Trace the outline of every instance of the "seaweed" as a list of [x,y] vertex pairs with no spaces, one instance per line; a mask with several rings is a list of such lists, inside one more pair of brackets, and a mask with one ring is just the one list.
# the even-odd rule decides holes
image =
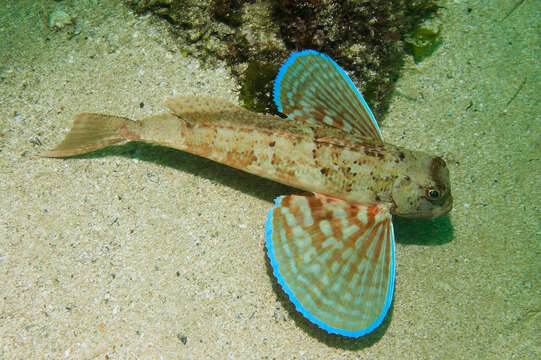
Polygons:
[[255,61],[250,61],[245,74],[246,77],[241,88],[239,96],[243,106],[250,110],[263,113],[277,113],[277,109],[272,97],[273,89],[273,81],[278,71],[278,67],[272,64]]
[[405,39],[405,51],[412,55],[416,63],[420,62],[429,56],[441,45],[442,41],[440,34],[443,26],[439,23],[437,30],[436,30],[423,24],[416,27]]

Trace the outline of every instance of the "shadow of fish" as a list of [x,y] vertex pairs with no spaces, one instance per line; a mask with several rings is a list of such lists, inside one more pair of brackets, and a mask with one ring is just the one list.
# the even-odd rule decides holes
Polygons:
[[385,143],[377,123],[367,104],[345,72],[329,56],[308,50],[292,54],[280,70],[274,85],[274,97],[278,108],[287,118],[257,114],[220,99],[179,95],[164,100],[169,111],[137,121],[115,116],[85,113],[76,116],[71,130],[57,147],[42,154],[49,157],[66,157],[85,153],[124,141],[141,141],[164,145],[199,155],[260,176],[307,191],[308,195],[288,195],[277,198],[266,223],[266,246],[275,277],[300,313],[327,332],[350,337],[360,337],[372,331],[381,324],[392,302],[395,271],[395,245],[391,214],[407,217],[427,218],[445,215],[452,207],[449,172],[443,159]]

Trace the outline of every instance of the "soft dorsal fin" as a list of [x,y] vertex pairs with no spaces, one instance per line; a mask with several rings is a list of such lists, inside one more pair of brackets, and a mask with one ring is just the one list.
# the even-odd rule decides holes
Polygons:
[[215,121],[237,119],[242,119],[246,117],[254,118],[254,114],[239,106],[231,103],[223,99],[204,96],[179,95],[165,98],[164,104],[172,113],[189,121],[206,121],[210,122]]
[[355,138],[351,134],[340,129],[328,126],[322,123],[315,123],[310,126],[301,122],[296,122],[273,115],[255,113],[222,99],[205,96],[177,95],[164,99],[164,105],[169,109],[171,113],[184,120],[189,122],[193,125],[202,124],[211,124],[221,126],[240,126],[244,128],[252,128],[255,130],[268,130],[283,134],[287,134],[295,136],[305,136],[313,138],[325,138],[348,139]]
[[293,53],[282,66],[274,83],[274,99],[279,111],[294,119],[311,123],[318,122],[356,134],[376,142],[383,142],[383,138],[378,125],[368,105],[349,77],[330,57],[312,50]]

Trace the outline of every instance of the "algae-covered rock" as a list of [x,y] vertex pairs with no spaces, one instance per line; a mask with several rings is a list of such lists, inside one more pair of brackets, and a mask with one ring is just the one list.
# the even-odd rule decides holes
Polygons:
[[427,0],[248,0],[124,0],[138,11],[150,11],[165,18],[173,24],[173,31],[178,37],[183,52],[197,57],[212,65],[217,59],[225,60],[242,84],[241,99],[248,108],[267,111],[272,108],[272,92],[267,91],[269,86],[253,79],[255,73],[272,83],[275,74],[269,74],[272,70],[276,71],[290,53],[298,50],[313,49],[326,53],[345,69],[363,94],[379,120],[385,110],[404,55],[404,39],[428,13],[436,11],[440,2]]

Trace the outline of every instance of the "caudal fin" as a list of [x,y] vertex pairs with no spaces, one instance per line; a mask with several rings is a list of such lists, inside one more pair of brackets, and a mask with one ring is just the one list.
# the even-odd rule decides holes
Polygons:
[[133,131],[130,131],[137,123],[127,118],[100,114],[83,113],[76,116],[71,129],[68,133],[63,141],[54,148],[41,154],[46,157],[67,157],[86,153],[100,149],[127,140],[132,140]]

